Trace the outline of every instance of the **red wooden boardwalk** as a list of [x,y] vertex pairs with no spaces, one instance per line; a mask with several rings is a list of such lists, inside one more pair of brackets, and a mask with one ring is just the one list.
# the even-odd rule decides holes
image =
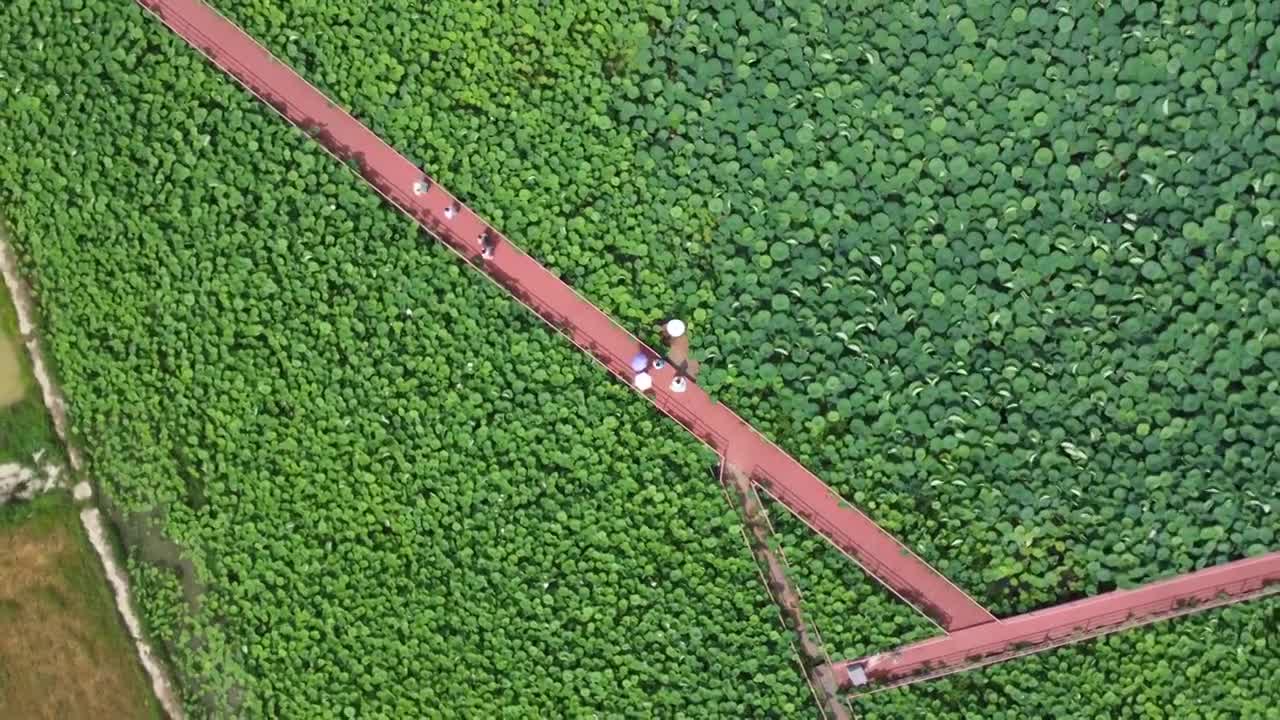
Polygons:
[[[137,0],[167,26],[292,123],[307,132],[337,158],[354,164],[360,175],[386,199],[502,287],[623,381],[631,382],[630,360],[638,351],[652,351],[493,228],[393,148],[215,10],[199,0]],[[670,366],[656,372],[649,399],[737,468],[743,470],[793,512],[888,587],[949,631],[994,621],[990,613],[861,512],[841,500],[831,488],[691,381],[681,394],[668,389],[675,373]],[[492,258],[482,258],[482,242],[486,237],[493,245]]]
[[[834,663],[831,667],[848,685],[860,673],[881,688],[999,661],[1152,621],[1273,592],[1280,581],[1280,553],[1227,564],[1127,591],[1118,591],[1000,621],[862,513],[843,502],[827,485],[691,381],[684,392],[671,391],[672,368],[654,372],[654,389],[643,395],[754,481],[889,588],[937,622],[951,634],[864,659]],[[631,383],[630,359],[639,351],[656,354],[504,237],[424,173],[221,15],[199,0],[137,0],[167,26],[249,90],[319,142],[332,156],[351,164],[378,193],[624,382]]]
[[1273,593],[1280,592],[1280,551],[1266,555],[1232,562],[1126,590],[1119,590],[998,621],[994,624],[963,630],[858,660],[832,663],[833,675],[843,686],[857,688],[865,683],[878,690],[909,684],[1022,656],[1149,623]]

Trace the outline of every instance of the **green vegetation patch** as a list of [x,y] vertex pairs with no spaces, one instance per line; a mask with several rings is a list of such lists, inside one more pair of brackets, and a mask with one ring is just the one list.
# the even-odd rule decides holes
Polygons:
[[977,597],[1003,614],[1275,548],[1280,521],[1280,335],[1280,168],[1278,7],[1244,1],[1228,6],[1074,2],[1037,6],[879,2],[765,4],[716,0],[693,2],[637,62],[639,78],[623,80],[615,112],[646,142],[642,156],[666,205],[717,218],[710,248],[716,273],[674,278],[698,287],[687,312],[707,311],[691,336],[709,362],[700,379]]
[[[689,318],[708,386],[981,600],[1006,613],[1272,549],[1280,526],[1280,363],[1278,41],[1274,4],[1167,6],[1136,2],[1030,5],[857,2],[532,3],[276,3],[219,0],[224,9],[604,308],[637,329],[670,312]],[[393,714],[401,703],[463,713],[606,712],[790,718],[806,702],[733,525],[691,445],[382,207],[363,188],[127,3],[88,2],[75,14],[23,0],[7,5],[3,48],[43,47],[47,57],[10,50],[2,95],[0,180],[50,310],[51,340],[105,486],[128,509],[157,509],[213,589],[193,616],[171,577],[135,563],[150,619],[217,702],[267,714]],[[868,715],[997,717],[1013,698],[1025,715],[1188,717],[1207,677],[1226,716],[1272,707],[1274,657],[1249,644],[1243,665],[1217,651],[1259,637],[1250,607],[1168,626],[1202,639],[1188,645],[1157,627],[859,704]],[[783,527],[783,543],[832,650],[859,654],[922,629],[797,527]],[[1187,676],[1160,672],[1160,658],[1184,658]],[[1097,680],[1098,693],[1080,695],[1080,673]]]
[[869,576],[852,560],[834,548],[783,507],[773,501],[766,501],[771,523],[775,531],[773,542],[787,562],[789,576],[801,595],[806,621],[818,630],[827,655],[834,660],[854,659],[938,635],[943,631]]
[[54,3],[19,0],[0,11],[5,78],[0,85],[0,196],[41,295],[49,340],[97,481],[123,511],[150,511],[193,564],[206,591],[192,610],[168,571],[131,561],[147,622],[173,649],[193,715],[263,717],[582,716],[799,717],[812,702],[704,452],[498,291],[459,266],[440,246],[379,202],[362,184],[129,2],[90,2],[75,14]]
[[525,0],[500,6],[479,0],[279,3],[268,0],[217,0],[214,5],[437,179],[570,284],[634,329],[652,325],[698,289],[682,281],[712,270],[708,231],[691,232],[687,217],[664,210],[664,189],[651,181],[652,163],[640,159],[630,130],[617,122],[612,105],[649,45],[651,32],[669,24],[672,3],[647,0]]
[[770,5],[750,2],[517,4],[500,10],[481,3],[375,3],[355,11],[337,3],[279,8],[258,0],[219,0],[221,6],[609,311],[638,329],[668,312],[689,318],[706,385],[981,600],[1007,614],[1276,547],[1280,386],[1280,247],[1277,10],[1267,3],[1188,7],[1072,2],[1050,6],[805,1]]

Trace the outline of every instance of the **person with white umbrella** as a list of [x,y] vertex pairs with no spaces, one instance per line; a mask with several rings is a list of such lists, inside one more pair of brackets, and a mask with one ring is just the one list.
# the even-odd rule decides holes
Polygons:
[[682,319],[674,318],[665,323],[663,327],[663,337],[669,348],[668,357],[672,365],[680,369],[683,374],[691,378],[696,376],[698,369],[698,363],[689,357],[689,342],[686,323]]

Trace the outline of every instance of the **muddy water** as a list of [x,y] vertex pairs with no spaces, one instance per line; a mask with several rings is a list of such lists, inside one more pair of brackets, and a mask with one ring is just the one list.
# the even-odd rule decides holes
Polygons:
[[105,497],[100,503],[104,508],[114,527],[120,534],[125,545],[143,561],[173,571],[179,578],[184,597],[193,616],[199,612],[201,599],[205,591],[198,579],[197,572],[192,561],[183,556],[182,550],[176,543],[165,536],[161,529],[162,519],[159,512],[124,514]]
[[140,659],[152,683],[153,691],[170,719],[183,720],[185,715],[176,693],[156,654],[144,637],[141,623],[130,599],[130,590],[127,578],[110,545],[100,510],[93,508],[86,508],[81,511],[80,518],[94,548],[102,561],[117,604]]

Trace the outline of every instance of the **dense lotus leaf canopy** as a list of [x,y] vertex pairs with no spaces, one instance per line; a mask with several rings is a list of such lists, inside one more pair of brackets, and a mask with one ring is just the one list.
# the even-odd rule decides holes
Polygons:
[[[277,2],[216,0],[216,4],[624,325],[654,332],[672,314],[689,322],[702,383],[973,594],[1002,614],[1274,549],[1280,524],[1280,229],[1280,8],[1274,3],[1064,3],[698,0],[694,2]],[[37,283],[59,368],[104,489],[126,509],[153,513],[212,589],[192,620],[174,575],[139,558],[133,564],[148,617],[188,671],[215,697],[246,697],[266,714],[395,715],[403,704],[487,713],[500,695],[513,716],[629,706],[637,714],[794,718],[807,701],[722,502],[691,444],[467,276],[332,163],[126,2],[15,0],[2,9],[0,201]],[[862,709],[871,717],[943,716],[982,707],[989,717],[1189,717],[1203,686],[1218,717],[1262,716],[1275,705],[1275,653],[1256,644],[1267,611],[1247,609],[1063,652],[919,691],[883,695]],[[808,544],[806,598],[846,652],[921,633],[913,618]]]
[[1159,6],[1145,1],[1018,6],[1005,3],[761,3],[697,2],[635,61],[661,82],[623,80],[622,116],[649,143],[641,148],[670,204],[709,222],[708,266],[681,267],[690,309],[711,306],[692,343],[707,361],[700,380],[978,597],[1007,613],[1273,549],[1280,526],[1280,469],[1271,450],[1280,443],[1280,290],[1278,270],[1280,43],[1273,4]]
[[[148,627],[174,660],[192,717],[537,717],[606,715],[788,718],[800,716],[812,701],[732,512],[708,471],[712,457],[497,289],[466,270],[300,133],[289,128],[131,2],[87,0],[79,6],[21,0],[0,6],[0,205],[40,297],[45,333],[94,477],[145,543],[131,536],[129,565]],[[562,46],[599,63],[590,28]],[[391,54],[377,51],[372,69],[397,78]],[[449,77],[465,66],[461,58],[431,71]],[[534,17],[525,16],[506,32],[515,41]],[[177,557],[191,561],[191,576],[174,572]]]

